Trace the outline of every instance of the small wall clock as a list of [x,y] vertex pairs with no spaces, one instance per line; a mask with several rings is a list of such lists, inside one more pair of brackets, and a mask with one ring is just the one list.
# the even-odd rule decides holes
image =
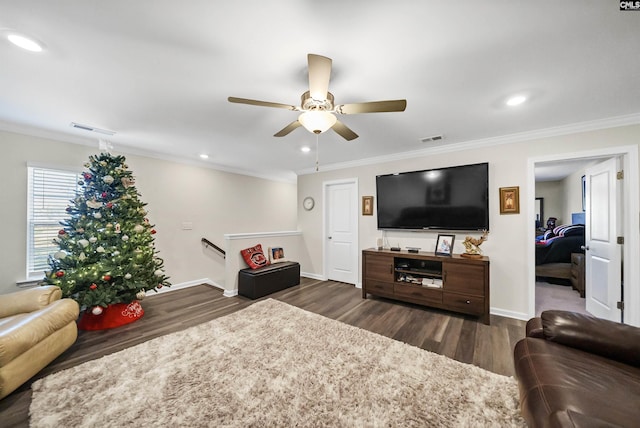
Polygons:
[[308,211],[312,210],[314,208],[315,202],[313,198],[311,197],[305,197],[303,201],[303,208]]

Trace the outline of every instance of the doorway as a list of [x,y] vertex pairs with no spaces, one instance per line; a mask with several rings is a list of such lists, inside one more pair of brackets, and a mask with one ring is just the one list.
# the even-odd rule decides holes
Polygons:
[[358,237],[358,183],[356,178],[343,180],[333,181],[323,183],[324,211],[323,231],[324,277],[331,280],[357,285],[359,252]]
[[[624,183],[622,195],[622,221],[625,239],[622,251],[622,259],[637,260],[639,252],[638,225],[638,153],[637,146],[620,147],[584,152],[535,158],[530,158],[528,172],[529,187],[528,200],[532,202],[528,204],[528,214],[531,219],[535,218],[535,198],[536,180],[535,175],[536,167],[573,161],[589,161],[594,162],[610,158],[621,157],[624,174]],[[633,325],[640,325],[640,284],[638,283],[639,273],[638,267],[628,262],[625,266],[625,285],[622,296],[625,305],[624,322]],[[536,307],[535,240],[536,233],[535,223],[532,219],[531,224],[529,247],[530,251],[529,300],[529,316],[534,316],[536,312]],[[545,199],[545,216],[548,217],[553,214],[547,209],[548,204]]]

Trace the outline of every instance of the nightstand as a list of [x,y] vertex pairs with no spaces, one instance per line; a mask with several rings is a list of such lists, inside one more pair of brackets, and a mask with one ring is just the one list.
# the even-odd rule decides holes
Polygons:
[[581,297],[584,298],[585,296],[585,255],[580,253],[571,253],[571,276],[570,280],[573,288],[579,292]]

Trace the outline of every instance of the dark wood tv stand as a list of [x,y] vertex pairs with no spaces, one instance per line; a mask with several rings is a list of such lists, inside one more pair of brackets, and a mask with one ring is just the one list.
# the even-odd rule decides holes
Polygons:
[[490,301],[489,290],[489,258],[466,258],[456,254],[450,257],[432,255],[423,252],[413,253],[406,251],[398,251],[367,249],[362,252],[363,273],[362,296],[366,299],[368,294],[476,316],[485,324],[490,324],[489,305]]

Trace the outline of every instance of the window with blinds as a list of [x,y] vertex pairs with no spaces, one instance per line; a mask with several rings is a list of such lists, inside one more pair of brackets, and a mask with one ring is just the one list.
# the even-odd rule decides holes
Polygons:
[[28,209],[27,273],[27,278],[41,278],[49,267],[47,260],[49,256],[56,252],[59,248],[53,241],[61,227],[60,222],[68,217],[66,209],[79,191],[78,181],[82,178],[80,173],[73,171],[69,171],[36,167],[28,167]]

